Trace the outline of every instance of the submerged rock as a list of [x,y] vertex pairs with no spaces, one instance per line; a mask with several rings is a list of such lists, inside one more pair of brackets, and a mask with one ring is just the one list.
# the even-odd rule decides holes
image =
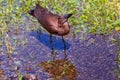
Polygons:
[[39,80],[36,78],[38,77],[32,74],[25,74],[24,76],[23,74],[22,80]]

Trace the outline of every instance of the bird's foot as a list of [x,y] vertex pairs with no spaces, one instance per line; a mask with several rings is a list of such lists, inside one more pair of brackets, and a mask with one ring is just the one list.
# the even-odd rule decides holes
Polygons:
[[53,50],[52,49],[51,55],[52,53],[52,58],[54,61],[57,54],[57,51]]
[[67,54],[65,49],[64,52],[64,59],[67,59]]

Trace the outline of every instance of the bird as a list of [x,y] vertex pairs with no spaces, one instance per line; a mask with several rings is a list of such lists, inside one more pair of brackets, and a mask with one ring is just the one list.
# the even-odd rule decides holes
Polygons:
[[68,18],[72,16],[73,14],[73,13],[61,15],[61,16],[57,14],[55,14],[51,12],[46,8],[45,8],[38,4],[37,3],[35,9],[29,11],[28,13],[32,16],[36,18],[43,28],[45,28],[50,34],[50,44],[52,51],[52,55],[54,53],[54,49],[52,45],[52,35],[62,36],[62,40],[64,45],[64,51],[66,57],[66,48],[65,41],[63,37],[64,36],[68,34],[69,34],[70,30],[70,25],[68,23]]

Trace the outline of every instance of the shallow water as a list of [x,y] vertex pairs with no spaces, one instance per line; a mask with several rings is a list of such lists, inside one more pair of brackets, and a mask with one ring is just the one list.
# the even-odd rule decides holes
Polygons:
[[[50,44],[49,38],[49,34],[42,31],[41,35],[40,32],[37,30],[28,32],[24,30],[20,30],[18,34],[15,36],[20,39],[21,37],[28,40],[26,44],[23,46],[18,46],[18,47],[14,52],[12,55],[12,60],[9,62],[11,66],[8,65],[8,59],[7,54],[0,54],[0,63],[1,61],[0,69],[3,70],[5,75],[9,77],[11,76],[16,77],[17,72],[18,74],[16,67],[19,67],[18,72],[23,75],[26,74],[32,74],[37,76],[38,80],[55,80],[53,76],[53,73],[55,77],[55,75],[54,70],[57,70],[62,69],[60,70],[64,72],[60,72],[65,74],[63,78],[62,73],[61,76],[56,73],[57,77],[56,79],[59,78],[63,80],[73,80],[118,80],[117,75],[115,72],[118,68],[117,61],[117,49],[116,45],[111,45],[112,43],[109,38],[111,38],[112,35],[106,36],[104,41],[101,35],[98,35],[96,38],[96,42],[94,38],[96,36],[92,35],[88,35],[86,39],[80,40],[79,38],[81,34],[77,34],[77,37],[75,38],[74,39],[71,33],[67,36],[64,37],[67,48],[66,47],[67,53],[67,57],[68,58],[64,59],[64,51],[63,53],[64,48],[61,37],[53,35],[52,40],[53,38],[53,46],[55,50],[56,51],[57,51],[56,57],[54,61],[52,59]],[[66,63],[65,64],[64,60],[67,60],[68,63],[66,67],[71,68],[67,69],[70,74],[65,73],[65,69],[63,67]],[[42,62],[46,62],[47,68],[43,65],[39,66],[38,65],[44,63]],[[74,69],[73,73],[78,73],[74,76],[72,76],[72,71],[71,69],[73,69]],[[56,66],[57,66],[56,60],[61,64],[61,69],[59,63],[58,65],[58,69]],[[56,65],[53,66],[54,65],[49,64],[49,62],[56,64]],[[69,66],[68,64],[72,64],[72,68],[70,67]],[[15,80],[15,77],[14,79],[11,78],[7,80]],[[9,35],[13,35],[13,33],[9,33]],[[26,28],[23,24],[22,27]],[[77,77],[75,78],[70,78],[72,77]]]
[[[53,46],[54,48],[57,53],[54,61],[52,58],[50,44],[49,33],[42,31],[41,35],[38,29],[33,31],[31,29],[34,27],[38,27],[40,23],[34,23],[30,20],[28,16],[27,17],[23,14],[22,16],[25,18],[24,23],[20,25],[20,29],[16,32],[11,25],[11,32],[8,33],[10,40],[11,40],[12,46],[16,47],[16,49],[11,55],[13,60],[9,60],[8,57],[4,44],[2,48],[4,49],[5,53],[4,52],[0,52],[0,80],[17,80],[17,78],[19,74],[23,75],[30,74],[37,76],[38,80],[118,80],[118,76],[116,72],[117,69],[118,71],[118,65],[117,61],[116,61],[118,57],[117,46],[109,39],[115,36],[113,34],[105,37],[105,42],[103,39],[101,35],[97,35],[96,40],[96,42],[94,38],[96,37],[94,35],[90,34],[86,37],[81,33],[77,34],[75,39],[74,37],[73,39],[72,32],[68,35],[64,37],[66,45],[67,57],[68,58],[64,58],[64,48],[61,36],[57,36],[53,35],[52,40],[53,38]],[[120,32],[119,34],[114,37],[120,37]],[[5,2],[2,6],[6,6]],[[23,42],[22,41],[26,42],[23,46]],[[15,41],[17,45],[14,44]]]

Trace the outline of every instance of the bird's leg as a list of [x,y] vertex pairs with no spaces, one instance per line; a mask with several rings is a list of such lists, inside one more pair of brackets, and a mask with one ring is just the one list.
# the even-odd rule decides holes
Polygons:
[[52,34],[50,34],[50,46],[52,50],[51,54],[52,52],[52,56],[53,60],[55,59],[55,55],[54,52],[55,54],[54,49],[52,43]]
[[52,35],[50,33],[50,46],[53,52],[53,49],[54,51],[52,44]]
[[62,35],[62,39],[64,46],[64,50],[65,58],[67,58],[66,50],[66,46],[65,41]]
[[42,30],[41,32],[41,28],[39,28],[39,36],[41,36]]

